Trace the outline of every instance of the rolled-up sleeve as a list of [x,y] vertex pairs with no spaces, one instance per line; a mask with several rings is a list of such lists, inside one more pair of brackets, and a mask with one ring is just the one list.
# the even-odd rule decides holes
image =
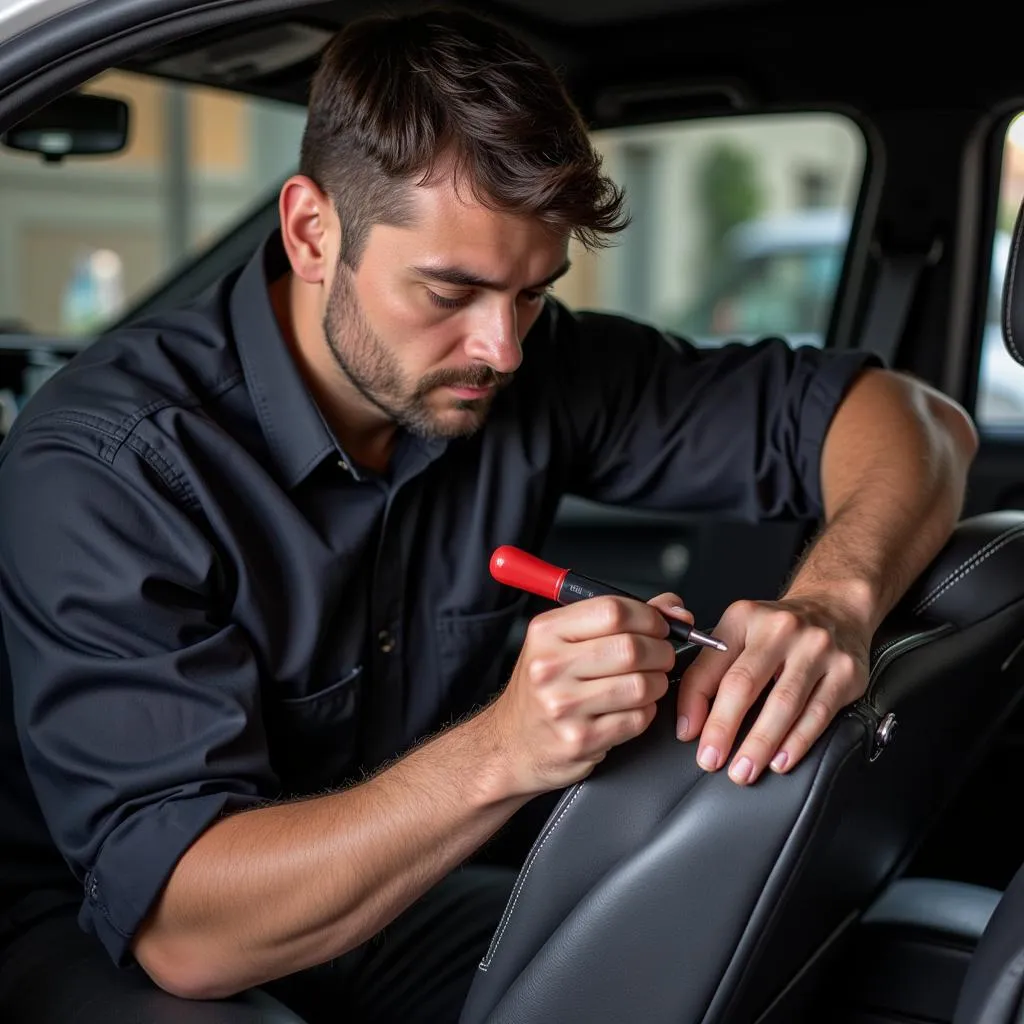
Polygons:
[[0,619],[13,696],[16,729],[29,777],[54,841],[84,889],[80,923],[99,938],[117,963],[130,960],[130,941],[184,852],[217,817],[273,797],[276,784],[268,759],[260,706],[260,672],[244,631],[222,614],[224,588],[215,547],[166,463],[137,445],[122,443],[114,454],[102,433],[41,424],[22,431],[0,462]]
[[781,337],[706,349],[631,320],[602,314],[573,314],[558,309],[551,338],[555,364],[556,401],[568,450],[564,453],[574,492],[597,500],[652,508],[725,512],[750,520],[820,517],[822,510],[820,463],[823,443],[836,409],[853,381],[865,367],[882,365],[877,356],[866,352],[830,352],[811,347],[791,348]]

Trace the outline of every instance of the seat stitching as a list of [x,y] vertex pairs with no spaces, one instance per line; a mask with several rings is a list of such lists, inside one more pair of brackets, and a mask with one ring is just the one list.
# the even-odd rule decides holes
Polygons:
[[536,848],[531,854],[516,885],[511,901],[491,948],[479,966],[481,970],[486,971],[497,952],[502,938],[514,912],[527,878],[540,852],[582,790],[584,783],[581,782],[576,792],[568,802]]
[[923,598],[919,602],[913,609],[914,614],[919,613],[925,606],[930,605],[938,594],[946,589],[948,584],[974,561],[986,557],[993,546],[1002,543],[1004,538],[1024,529],[1024,522],[1011,528],[988,542],[980,549],[953,570]]
[[925,599],[913,610],[914,614],[919,614],[936,602],[939,598],[1000,549],[1013,541],[1024,529],[1024,525],[1017,527],[986,545],[989,550],[983,549],[961,566],[959,570],[954,574],[955,578],[949,578],[941,585],[939,589]]

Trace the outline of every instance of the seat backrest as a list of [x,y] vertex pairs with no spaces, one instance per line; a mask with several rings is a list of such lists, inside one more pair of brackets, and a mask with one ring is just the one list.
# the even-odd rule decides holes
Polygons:
[[[971,961],[954,1015],[954,1024],[1021,1024],[1024,1020],[1024,865],[1011,881],[990,919]],[[1024,243],[1024,203],[1021,203],[1013,231],[1004,281],[1002,317],[1003,340],[1010,355],[1019,363],[1024,364],[1024,265],[1020,262]]]
[[952,1024],[1019,1024],[1024,1018],[1024,866],[1017,872],[999,901],[974,952],[960,993]]
[[1002,511],[967,519],[880,630],[875,642],[868,694],[841,714],[798,767],[786,777],[767,773],[751,788],[737,787],[722,772],[708,775],[695,765],[695,743],[680,743],[674,736],[674,694],[670,691],[645,735],[612,751],[588,779],[566,790],[530,852],[467,1000],[460,1024],[634,1021],[650,1024],[791,1021],[806,977],[894,875],[900,871],[1022,694],[1021,648],[1024,637],[1024,511]]

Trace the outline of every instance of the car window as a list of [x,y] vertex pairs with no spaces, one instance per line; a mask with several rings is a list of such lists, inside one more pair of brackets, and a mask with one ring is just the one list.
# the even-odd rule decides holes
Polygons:
[[0,288],[0,330],[83,340],[115,320],[175,269],[188,262],[273,191],[296,163],[305,113],[304,108],[244,97],[204,87],[174,84],[146,76],[111,71],[90,82],[87,90],[125,98],[131,106],[130,145],[117,156],[77,158],[49,164],[31,155],[0,149],[0,249],[4,254]]
[[733,277],[683,317],[679,326],[685,332],[704,336],[727,337],[733,335],[747,336],[771,333],[790,335],[813,335],[816,340],[823,338],[827,330],[832,301],[842,264],[843,248],[838,245],[789,251],[785,249],[747,259],[736,267]]
[[1011,121],[1004,139],[997,212],[997,221],[992,253],[985,321],[983,329],[974,415],[980,429],[986,433],[1024,435],[1024,368],[1015,362],[1006,350],[1001,327],[1002,293],[1014,221],[1024,196],[1024,114],[1020,114]]
[[574,308],[602,309],[638,317],[683,334],[705,346],[781,333],[795,344],[824,344],[850,232],[851,216],[863,179],[865,144],[860,130],[847,118],[834,114],[815,113],[721,118],[593,133],[608,173],[625,189],[632,223],[611,247],[596,254],[574,251],[572,272],[557,286],[556,294]]

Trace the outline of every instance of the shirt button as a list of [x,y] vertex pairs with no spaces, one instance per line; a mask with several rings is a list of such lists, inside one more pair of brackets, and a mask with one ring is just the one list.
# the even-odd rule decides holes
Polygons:
[[389,654],[395,649],[395,641],[391,634],[386,630],[381,630],[377,636],[381,653]]
[[345,471],[346,473],[350,473],[350,468],[347,463],[344,459],[339,459],[337,463],[338,467]]

